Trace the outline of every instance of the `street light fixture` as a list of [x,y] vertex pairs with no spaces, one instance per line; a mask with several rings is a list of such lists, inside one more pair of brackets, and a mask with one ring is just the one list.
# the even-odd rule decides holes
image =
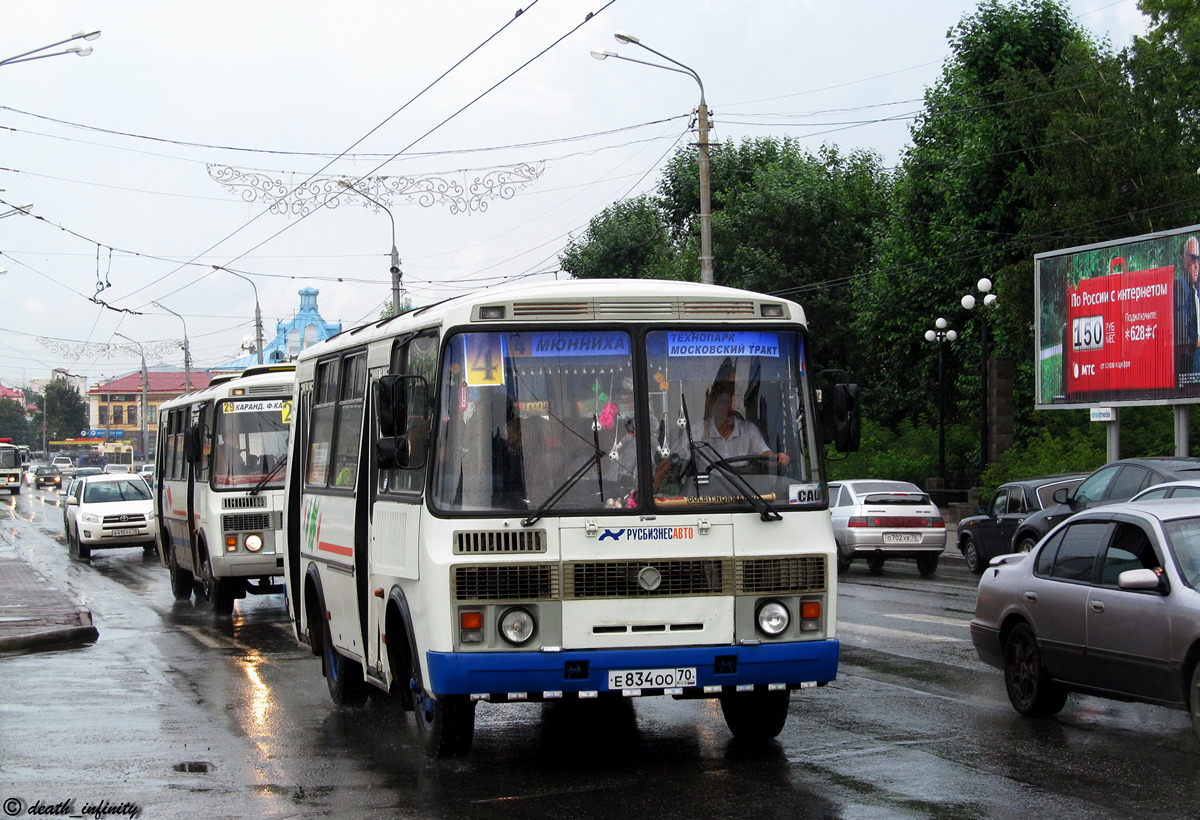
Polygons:
[[979,306],[981,357],[981,411],[982,415],[981,428],[980,473],[984,470],[990,462],[989,378],[988,368],[990,339],[987,312],[996,304],[997,295],[991,292],[993,285],[992,281],[985,277],[978,280],[977,289],[983,296],[982,300],[977,300],[973,294],[968,294],[962,297],[961,304],[965,310],[972,310]]
[[142,457],[148,452],[146,447],[148,432],[147,418],[148,408],[148,372],[143,344],[114,330],[114,335],[120,337],[133,344],[140,352],[142,384],[139,418],[140,446]]
[[174,315],[181,320],[183,327],[183,346],[185,377],[185,384],[186,392],[191,392],[191,382],[190,377],[191,365],[190,352],[185,318],[176,312],[156,301],[152,301],[151,304],[164,310]]
[[248,282],[252,287],[254,293],[255,303],[255,327],[257,364],[263,364],[263,330],[261,309],[256,284],[249,277],[218,265],[211,265],[215,270],[223,270]]
[[944,485],[946,477],[945,452],[945,406],[943,345],[947,342],[953,342],[959,337],[955,329],[947,329],[948,323],[946,319],[939,317],[935,323],[935,329],[927,330],[924,335],[926,341],[937,343],[938,391],[939,415],[939,475]]
[[348,180],[341,179],[338,184],[358,194],[387,213],[391,222],[393,240],[390,258],[391,262],[390,268],[392,291],[393,316],[399,315],[401,308],[401,275],[400,262],[396,242],[396,229],[394,217],[388,207],[358,188]]
[[619,43],[635,45],[671,63],[678,68],[626,57],[610,50],[592,49],[591,56],[602,61],[609,57],[687,75],[696,81],[700,90],[700,100],[697,112],[698,131],[701,239],[700,263],[702,284],[714,284],[711,225],[711,186],[709,144],[708,136],[710,128],[709,117],[702,80],[695,70],[646,45],[631,34],[618,32],[613,35]]
[[68,54],[75,54],[81,57],[89,56],[94,51],[91,46],[82,44],[69,47],[61,51],[43,54],[39,53],[49,49],[79,40],[93,41],[100,37],[101,31],[96,30],[88,32],[79,32],[66,39],[1,60],[0,66],[8,65]]

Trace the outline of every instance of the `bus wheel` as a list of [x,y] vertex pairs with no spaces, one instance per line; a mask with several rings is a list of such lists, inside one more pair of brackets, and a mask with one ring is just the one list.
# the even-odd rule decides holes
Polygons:
[[356,661],[344,657],[334,647],[327,619],[323,625],[323,636],[322,647],[323,669],[331,699],[339,706],[347,706],[360,705],[365,702],[368,694],[366,685],[363,678],[361,665]]
[[410,680],[413,695],[414,715],[419,739],[427,755],[434,758],[466,757],[472,745],[475,721],[475,702],[462,695],[445,695],[436,699],[426,692],[422,684],[418,656],[413,652],[413,669]]
[[216,615],[228,615],[232,613],[234,600],[232,585],[225,579],[215,578],[209,557],[205,550],[202,557],[201,570],[201,584],[205,600]]
[[782,730],[788,715],[789,690],[726,693],[719,698],[727,726],[736,739],[751,742],[760,742],[775,738]]
[[179,567],[177,558],[173,547],[171,547],[168,559],[168,564],[171,587],[175,600],[186,601],[191,599],[194,582],[194,576],[192,572]]

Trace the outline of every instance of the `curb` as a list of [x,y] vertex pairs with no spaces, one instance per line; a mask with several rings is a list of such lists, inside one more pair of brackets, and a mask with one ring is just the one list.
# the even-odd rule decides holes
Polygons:
[[16,651],[48,647],[58,645],[70,645],[98,641],[99,631],[93,624],[90,610],[80,607],[78,611],[81,626],[63,627],[41,630],[13,636],[0,636],[0,652]]

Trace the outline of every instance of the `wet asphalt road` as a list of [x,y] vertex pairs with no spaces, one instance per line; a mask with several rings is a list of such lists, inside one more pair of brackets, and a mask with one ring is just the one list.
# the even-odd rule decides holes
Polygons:
[[26,491],[12,501],[0,497],[0,553],[24,556],[93,611],[102,638],[94,646],[0,657],[0,816],[22,817],[71,799],[74,814],[87,816],[89,805],[140,809],[140,817],[694,818],[698,817],[947,818],[1187,817],[1200,815],[1200,750],[1185,712],[1074,696],[1056,720],[1023,720],[1008,706],[999,672],[977,661],[966,630],[974,605],[974,580],[957,561],[945,561],[935,579],[920,579],[911,564],[900,561],[875,578],[858,562],[842,580],[838,617],[843,650],[839,679],[827,687],[793,694],[789,722],[775,744],[749,750],[733,743],[715,702],[650,698],[616,704],[480,705],[474,750],[465,761],[431,762],[420,752],[410,719],[380,700],[358,709],[336,710],[327,696],[318,661],[294,643],[279,596],[249,597],[225,623],[171,598],[165,569],[136,549],[101,552],[88,565],[67,558],[56,494]]

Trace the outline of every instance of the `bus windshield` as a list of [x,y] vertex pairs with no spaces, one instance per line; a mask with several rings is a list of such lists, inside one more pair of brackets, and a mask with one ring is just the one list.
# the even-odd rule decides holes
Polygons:
[[[228,400],[220,402],[216,414],[213,450],[212,482],[217,488],[254,486],[270,475],[280,460],[286,457],[288,442],[288,426],[285,419],[285,399]],[[277,488],[283,486],[285,472],[281,470],[263,484],[263,488]]]
[[0,449],[0,468],[16,468],[21,466],[21,462],[19,452],[15,447],[4,447]]
[[643,355],[638,340],[622,329],[576,329],[461,333],[448,339],[440,382],[442,412],[432,460],[431,504],[447,512],[490,512],[537,511],[537,515],[645,509],[648,501],[661,508],[700,505],[712,509],[773,511],[825,505],[819,446],[808,382],[803,334],[794,331],[732,330],[661,330],[645,334],[645,380],[635,378],[634,360]]

